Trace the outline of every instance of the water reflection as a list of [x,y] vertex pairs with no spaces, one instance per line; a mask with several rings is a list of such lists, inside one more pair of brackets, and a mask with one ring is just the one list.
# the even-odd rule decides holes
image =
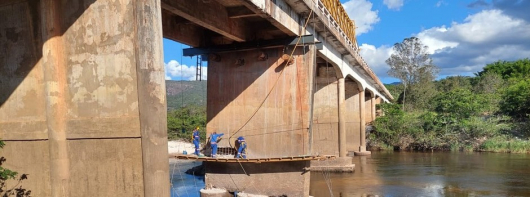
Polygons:
[[375,152],[370,156],[353,158],[356,168],[355,173],[343,174],[329,174],[329,180],[327,185],[325,178],[327,174],[316,172],[311,173],[311,185],[310,194],[317,197],[330,195],[329,185],[334,196],[445,196],[530,196],[530,156],[526,154],[469,153],[436,152],[432,153],[412,152]]
[[186,170],[190,169],[195,166],[201,165],[201,162],[191,161],[185,161],[181,160],[171,159],[169,168],[171,176],[171,197],[200,197],[200,189],[204,188],[205,184],[204,180],[204,176],[197,176],[186,174]]

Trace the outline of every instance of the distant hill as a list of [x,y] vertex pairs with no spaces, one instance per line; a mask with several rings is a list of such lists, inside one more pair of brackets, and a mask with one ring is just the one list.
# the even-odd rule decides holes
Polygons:
[[169,110],[173,109],[177,109],[183,106],[195,105],[202,106],[206,105],[206,91],[207,85],[206,81],[176,81],[166,80],[167,106]]
[[385,85],[398,85],[402,83],[400,82],[392,82],[394,83],[384,84]]

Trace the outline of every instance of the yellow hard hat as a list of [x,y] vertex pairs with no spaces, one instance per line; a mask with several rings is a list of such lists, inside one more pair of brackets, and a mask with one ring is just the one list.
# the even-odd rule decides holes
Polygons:
[[200,127],[198,126],[196,128],[198,131]]

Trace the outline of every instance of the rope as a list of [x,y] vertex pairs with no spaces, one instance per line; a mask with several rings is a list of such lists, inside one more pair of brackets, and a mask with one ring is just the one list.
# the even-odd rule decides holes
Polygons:
[[[171,186],[173,186],[173,177],[175,169],[175,163],[173,163],[172,172],[171,173],[170,182]],[[173,192],[174,191],[176,190],[176,189],[172,187]],[[179,196],[178,193],[176,192],[174,193],[177,193],[177,196]]]
[[[183,178],[182,173],[180,166],[180,165],[177,164],[178,162],[173,163],[176,164],[178,166],[179,176],[180,176],[182,180],[184,180],[184,176]],[[189,196],[188,192],[184,187],[184,190],[186,194],[186,196]]]

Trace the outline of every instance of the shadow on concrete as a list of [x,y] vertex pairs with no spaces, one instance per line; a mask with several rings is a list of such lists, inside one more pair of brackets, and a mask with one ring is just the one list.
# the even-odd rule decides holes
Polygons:
[[[60,3],[55,7],[60,11],[55,13],[56,20],[51,19],[53,14],[47,13],[46,3],[41,0],[22,0],[18,1],[4,1],[4,3],[0,3],[0,31],[0,116],[3,108],[10,106],[4,106],[11,97],[15,97],[15,103],[20,102],[20,96],[34,96],[27,99],[45,99],[44,95],[18,94],[19,89],[23,89],[26,87],[19,87],[27,78],[30,73],[37,67],[42,67],[38,70],[43,70],[41,61],[43,56],[43,45],[50,39],[54,37],[62,36],[68,29],[96,0],[65,1]],[[44,72],[31,75],[38,83],[32,83],[44,88]],[[60,29],[52,29],[47,32],[43,24],[59,21],[61,23],[55,27],[60,27]],[[57,18],[64,20],[57,21]]]
[[206,173],[221,174],[245,174],[249,175],[254,174],[277,173],[296,172],[302,173],[304,168],[306,167],[308,161],[287,161],[283,162],[278,162],[256,163],[237,163],[215,162],[204,162],[206,169]]

